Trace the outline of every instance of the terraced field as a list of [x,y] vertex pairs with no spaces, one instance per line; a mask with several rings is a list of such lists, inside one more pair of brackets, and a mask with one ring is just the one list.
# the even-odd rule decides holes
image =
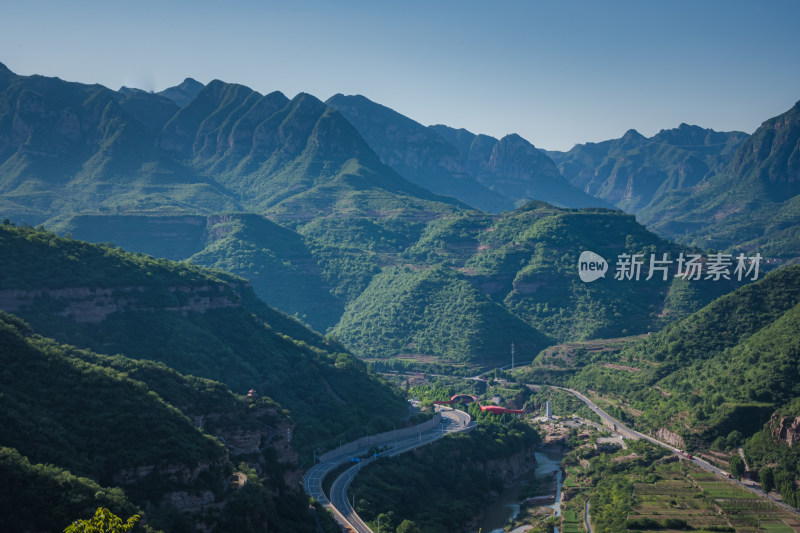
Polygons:
[[744,533],[768,532],[779,533],[800,532],[800,518],[738,487],[715,476],[683,463],[658,464],[655,482],[638,482],[634,484],[634,496],[636,503],[633,513],[628,517],[629,525],[635,524],[638,531],[656,531],[690,529],[697,531],[716,531],[733,530]]
[[800,531],[800,517],[786,511],[750,493],[705,472],[691,472],[691,479],[698,485],[706,496],[726,517],[730,525],[735,528],[737,532],[747,532],[768,531],[776,533]]
[[661,464],[655,469],[659,479],[653,483],[634,483],[634,496],[637,504],[629,520],[637,520],[644,525],[648,519],[663,523],[667,520],[681,520],[697,529],[712,527],[725,527],[730,525],[718,512],[711,501],[704,497],[700,489],[686,473],[686,467],[678,463]]

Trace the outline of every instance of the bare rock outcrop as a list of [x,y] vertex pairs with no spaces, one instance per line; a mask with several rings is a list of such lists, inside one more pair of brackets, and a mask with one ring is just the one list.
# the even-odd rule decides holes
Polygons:
[[772,437],[777,440],[785,443],[791,446],[800,441],[800,417],[793,418],[791,417],[786,417],[778,418],[777,416],[773,416],[770,422],[770,432]]
[[686,446],[683,438],[679,435],[665,428],[659,428],[655,434],[655,438],[661,441],[669,444],[680,449],[684,449]]

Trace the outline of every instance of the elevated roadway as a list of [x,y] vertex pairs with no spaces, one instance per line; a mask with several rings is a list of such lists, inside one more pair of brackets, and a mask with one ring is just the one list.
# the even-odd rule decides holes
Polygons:
[[[439,406],[438,411],[442,416],[442,424],[424,432],[420,431],[415,435],[397,439],[389,438],[371,444],[345,456],[339,456],[315,465],[306,472],[303,479],[303,485],[307,493],[331,511],[338,523],[347,529],[361,533],[372,533],[372,531],[356,513],[347,495],[347,491],[352,480],[359,470],[379,457],[398,455],[429,444],[441,438],[448,433],[471,430],[477,425],[466,412]],[[360,461],[340,474],[333,483],[329,499],[322,489],[323,481],[328,474],[343,464],[348,463],[351,457],[359,457],[367,454],[371,448],[386,446],[390,448],[377,455]]]

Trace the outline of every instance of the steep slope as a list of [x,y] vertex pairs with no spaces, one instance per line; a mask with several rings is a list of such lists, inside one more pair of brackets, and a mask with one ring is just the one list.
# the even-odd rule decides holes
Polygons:
[[[337,346],[258,301],[244,280],[218,271],[213,273],[196,267],[126,253],[118,249],[67,240],[49,233],[1,225],[0,248],[9,259],[0,277],[0,307],[24,317],[41,333],[103,354],[123,353],[131,358],[161,361],[181,372],[219,380],[242,394],[251,388],[264,392],[290,410],[297,425],[292,442],[301,450],[333,443],[357,434],[366,423],[373,429],[391,428],[391,418],[405,415],[404,401],[365,371],[364,366]],[[341,402],[346,402],[349,408],[343,411]]]
[[635,419],[636,425],[644,429],[666,428],[681,435],[686,442],[708,445],[715,439],[736,430],[748,436],[762,427],[774,410],[800,397],[800,349],[797,332],[800,327],[800,267],[788,267],[774,272],[760,280],[719,298],[690,316],[623,350],[619,359],[633,362],[640,371],[632,372],[601,365],[592,366],[573,379],[573,383],[623,395],[631,406],[642,411]]
[[634,130],[629,130],[622,138],[596,143],[577,145],[567,152],[548,152],[566,179],[582,190],[594,196],[605,200],[626,212],[639,213],[669,191],[688,189],[698,184],[715,169],[730,160],[733,151],[748,136],[740,132],[719,132],[682,123],[677,129],[663,130],[649,139]]
[[[558,340],[611,337],[648,331],[695,310],[715,297],[732,289],[733,285],[723,280],[719,282],[701,280],[691,283],[674,277],[676,257],[690,251],[660,239],[635,222],[633,217],[617,211],[598,209],[568,210],[533,202],[525,207],[499,217],[454,217],[431,224],[419,242],[406,253],[409,258],[435,258],[463,272],[475,287],[539,330]],[[586,250],[594,251],[610,263],[605,278],[588,284],[580,281],[577,274],[579,254]],[[644,253],[645,263],[640,281],[614,279],[617,256],[624,254]],[[646,282],[650,253],[669,255],[673,262],[666,282],[660,273]]]
[[158,93],[159,95],[171,100],[180,107],[184,107],[195,98],[205,85],[192,78],[185,78],[183,82],[176,86],[170,87]]
[[429,128],[458,149],[467,171],[486,187],[514,200],[516,206],[532,200],[544,201],[561,207],[611,207],[605,201],[593,197],[574,187],[563,177],[553,161],[545,154],[517,134],[508,135],[499,140],[485,135],[475,135],[465,129],[458,130],[442,125],[436,125]]
[[496,212],[514,208],[512,200],[480,184],[468,173],[457,149],[432,130],[389,108],[376,103],[360,95],[348,96],[337,94],[327,100],[325,104],[336,109],[353,125],[368,144],[380,157],[381,161],[409,180],[435,193],[453,197],[482,210]]
[[[0,313],[3,367],[7,377],[0,394],[2,426],[7,430],[0,434],[0,445],[13,447],[36,462],[46,462],[59,468],[32,466],[17,453],[4,454],[3,467],[10,475],[3,485],[15,490],[2,494],[3,520],[24,526],[13,530],[28,530],[34,524],[48,524],[57,531],[73,519],[93,513],[92,505],[110,504],[130,515],[131,501],[147,510],[149,525],[172,532],[188,526],[210,528],[225,522],[243,493],[229,487],[230,459],[247,459],[262,473],[268,472],[268,493],[263,493],[260,504],[272,510],[269,529],[285,531],[313,531],[313,519],[305,512],[305,498],[295,485],[300,476],[295,453],[281,435],[293,427],[279,407],[268,399],[247,400],[235,396],[223,385],[198,378],[182,376],[160,364],[134,361],[122,356],[108,357],[77,349],[32,334],[26,325],[11,315]],[[45,506],[53,513],[30,509],[32,502],[56,491],[69,491],[75,499],[64,502],[63,494]],[[98,490],[91,495],[85,493],[93,484]],[[114,488],[105,493],[96,483]],[[254,519],[261,513],[254,509],[249,518]]]
[[343,302],[332,294],[333,286],[325,281],[321,267],[301,236],[295,232],[256,215],[218,215],[209,218],[207,231],[209,235],[208,244],[188,259],[193,263],[232,272],[247,279],[260,299],[288,314],[294,315],[318,331],[324,331],[335,324],[343,311]]
[[163,95],[125,88],[115,92],[98,85],[86,85],[38,76],[17,76],[3,66],[0,73],[0,207],[17,221],[54,223],[75,213],[192,214],[248,210],[271,213],[293,221],[306,221],[314,217],[357,213],[385,217],[398,216],[427,217],[465,207],[454,199],[438,196],[409,182],[385,166],[346,119],[314,97],[303,93],[291,100],[279,93],[263,95],[242,86],[215,80],[202,88],[190,82],[165,94],[178,98],[178,103]]
[[406,267],[387,268],[375,277],[363,293],[349,305],[334,332],[342,341],[357,353],[371,357],[388,357],[404,354],[438,355],[442,360],[493,363],[508,360],[511,341],[523,353],[535,353],[551,342],[547,338],[477,290],[460,275],[444,267],[416,270]]
[[258,211],[268,210],[284,218],[299,220],[350,212],[371,212],[384,217],[387,209],[413,210],[411,203],[456,203],[409,183],[383,164],[350,124],[338,113],[311,95],[301,93],[291,100],[276,92],[263,96],[246,87],[214,80],[206,86],[164,126],[160,140],[160,147],[179,158],[191,160],[194,165],[213,175],[240,197],[245,204]]
[[[747,281],[702,279],[689,281],[676,276],[678,257],[697,252],[662,240],[637,223],[633,216],[606,209],[567,210],[540,203],[533,203],[504,215],[469,213],[439,219],[428,224],[418,240],[395,257],[385,256],[373,265],[371,281],[346,305],[345,314],[332,332],[358,355],[383,358],[399,355],[435,355],[445,359],[484,364],[507,358],[512,340],[516,344],[519,360],[532,359],[543,345],[558,341],[624,336],[656,330],[693,312],[716,297]],[[591,250],[609,261],[606,277],[586,284],[578,276],[579,255]],[[642,254],[643,264],[639,279],[623,280],[615,279],[617,257],[626,254]],[[659,270],[648,280],[650,255],[661,261],[663,253],[668,255],[667,280]]]
[[125,249],[173,260],[189,260],[195,264],[222,269],[247,279],[260,299],[322,332],[335,325],[343,311],[344,303],[358,296],[369,283],[381,263],[395,263],[401,252],[415,242],[424,228],[425,221],[364,217],[359,216],[320,218],[300,226],[296,231],[275,223],[262,216],[241,213],[203,216],[150,216],[78,215],[53,226],[52,230],[91,242],[112,243]]
[[800,215],[798,194],[800,187],[800,101],[794,107],[785,113],[764,122],[753,135],[740,145],[728,164],[693,188],[666,195],[658,202],[640,214],[642,221],[663,235],[683,241],[724,249],[761,249],[765,255],[790,260],[800,256],[800,235],[797,228]]
[[[77,518],[92,516],[96,508],[101,506],[109,509],[117,515],[126,517],[143,513],[139,508],[131,503],[120,488],[103,487],[96,482],[84,477],[79,477],[53,465],[33,464],[16,450],[12,448],[0,447],[0,474],[4,481],[0,489],[0,527],[6,531],[60,531]],[[44,514],[41,509],[48,509]]]
[[[0,203],[5,213],[18,219],[39,222],[61,213],[88,210],[96,211],[147,210],[168,204],[175,211],[195,210],[201,206],[215,210],[234,209],[239,205],[215,183],[165,156],[155,148],[154,135],[144,123],[132,117],[125,109],[135,107],[130,98],[97,85],[86,85],[38,76],[17,76],[6,71],[0,90]],[[135,98],[145,97],[157,109],[142,120],[159,122],[158,113],[163,111],[164,101],[156,96],[136,93]]]

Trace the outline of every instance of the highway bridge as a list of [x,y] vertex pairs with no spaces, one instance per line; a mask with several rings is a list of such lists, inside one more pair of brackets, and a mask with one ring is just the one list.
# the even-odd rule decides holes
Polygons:
[[494,405],[487,405],[485,406],[480,403],[477,397],[465,394],[456,394],[448,401],[435,401],[434,405],[451,405],[459,403],[463,403],[467,404],[471,403],[475,403],[480,407],[481,411],[496,414],[525,414],[526,410],[516,410]]
[[[355,531],[361,533],[372,533],[371,529],[358,516],[347,496],[347,490],[351,481],[359,470],[379,457],[395,456],[431,443],[448,433],[471,430],[477,426],[468,414],[458,410],[441,408],[439,412],[442,416],[442,422],[436,427],[424,431],[420,431],[415,435],[394,439],[390,437],[348,454],[335,457],[315,465],[306,472],[303,479],[303,485],[307,493],[331,511],[336,521],[348,531]],[[339,475],[332,485],[329,499],[322,489],[323,480],[332,471],[354,458],[366,455],[371,448],[389,446],[387,450],[375,456],[359,461]]]

